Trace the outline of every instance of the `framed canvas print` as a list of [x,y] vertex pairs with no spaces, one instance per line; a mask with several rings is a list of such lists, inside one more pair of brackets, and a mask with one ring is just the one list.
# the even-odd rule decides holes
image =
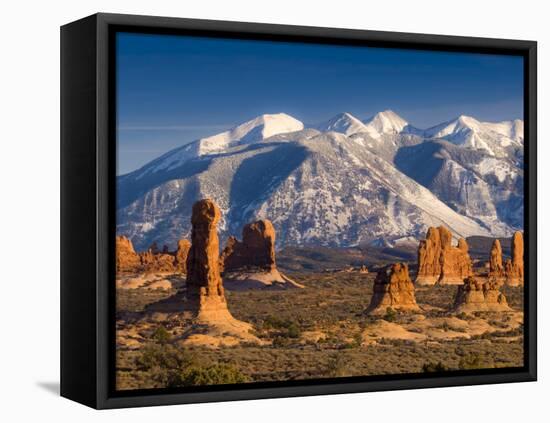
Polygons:
[[96,408],[105,408],[527,381],[536,380],[536,42],[118,15],[97,14],[61,27],[62,168],[61,387],[63,396]]

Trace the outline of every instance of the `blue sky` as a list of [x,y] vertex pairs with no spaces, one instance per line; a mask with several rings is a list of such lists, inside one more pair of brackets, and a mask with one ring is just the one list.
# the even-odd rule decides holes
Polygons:
[[523,118],[523,70],[521,57],[463,53],[429,52],[423,51],[223,39],[177,36],[118,33],[117,38],[117,103],[118,173],[123,174],[136,169],[164,152],[201,137],[217,133],[262,114],[285,112],[306,123],[318,123],[346,110],[362,120],[384,109],[391,109],[415,126],[425,128],[451,119],[462,114],[473,116],[481,120],[496,121]]

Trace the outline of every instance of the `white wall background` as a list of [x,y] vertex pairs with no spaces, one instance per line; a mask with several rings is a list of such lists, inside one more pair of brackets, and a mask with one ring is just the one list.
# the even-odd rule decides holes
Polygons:
[[[515,422],[544,420],[548,416],[549,368],[546,359],[550,340],[543,331],[548,328],[550,313],[548,279],[550,272],[543,267],[550,251],[550,230],[545,218],[550,211],[550,202],[545,192],[550,182],[549,137],[550,32],[545,2],[533,0],[488,2],[467,0],[452,2],[419,0],[363,1],[341,0],[308,2],[296,0],[249,1],[241,0],[204,0],[193,2],[157,0],[12,1],[2,4],[0,87],[1,114],[0,163],[0,267],[0,420],[7,422],[42,420],[101,421],[168,421],[174,419],[202,422],[342,421],[472,422],[483,421]],[[135,409],[97,412],[59,397],[55,392],[59,379],[59,101],[59,26],[98,11],[272,23],[537,40],[539,44],[539,207],[539,248],[539,381],[531,383],[407,391]]]

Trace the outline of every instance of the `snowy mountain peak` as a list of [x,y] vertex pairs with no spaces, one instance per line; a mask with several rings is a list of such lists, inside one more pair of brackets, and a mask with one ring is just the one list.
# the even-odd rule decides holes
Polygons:
[[304,126],[302,122],[285,113],[280,113],[276,114],[264,114],[238,127],[242,127],[248,124],[252,124],[255,127],[262,126],[261,134],[263,139],[265,139],[275,135],[302,130]]
[[364,122],[367,128],[367,132],[371,133],[371,135],[390,134],[395,134],[400,133],[408,126],[408,122],[391,110],[387,110],[378,113]]
[[285,113],[279,113],[275,114],[264,114],[221,133],[194,141],[183,146],[170,151],[142,168],[136,171],[140,176],[148,173],[174,169],[180,166],[188,160],[211,154],[222,152],[229,148],[241,145],[247,145],[262,141],[272,136],[287,133],[304,130],[304,126],[302,122]]
[[276,114],[264,114],[222,133],[209,137],[200,140],[199,155],[207,154],[216,151],[220,151],[237,144],[249,144],[260,141],[275,135],[302,130],[304,127],[303,123],[289,115],[284,113]]
[[341,133],[347,135],[351,135],[355,133],[365,131],[365,125],[358,119],[349,113],[343,112],[324,122],[315,127],[322,132],[329,132],[329,131]]
[[435,126],[426,130],[426,136],[433,138],[443,138],[450,135],[470,130],[471,131],[477,131],[481,130],[481,123],[474,118],[469,116],[461,115],[456,118],[447,122]]
[[471,124],[480,123],[476,119],[470,116],[466,115],[460,115],[455,119],[462,123],[467,124]]
[[469,148],[483,150],[494,156],[507,156],[506,149],[519,146],[523,141],[523,121],[508,121],[496,123],[482,122],[470,116],[462,115],[455,119],[435,126],[424,131],[425,138],[439,138],[444,139],[456,145],[462,145]]
[[483,122],[483,125],[495,132],[505,136],[523,145],[524,135],[524,124],[523,120],[519,119],[514,119],[516,120],[497,122],[498,123],[488,122]]

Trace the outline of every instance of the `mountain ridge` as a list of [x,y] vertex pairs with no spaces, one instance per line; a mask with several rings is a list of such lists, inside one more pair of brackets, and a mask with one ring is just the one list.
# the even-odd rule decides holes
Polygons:
[[[281,245],[304,245],[309,244],[343,246],[365,244],[390,245],[400,239],[421,238],[428,226],[443,224],[451,228],[456,237],[475,236],[508,236],[522,218],[523,208],[511,217],[502,212],[505,207],[518,206],[523,191],[517,187],[523,172],[508,155],[523,149],[519,141],[509,139],[516,150],[488,151],[478,145],[451,139],[466,126],[489,144],[507,137],[468,119],[441,124],[436,135],[450,138],[429,138],[392,111],[384,111],[362,121],[347,113],[341,113],[313,128],[307,128],[301,121],[283,113],[260,116],[219,134],[197,140],[193,147],[185,146],[172,150],[133,172],[117,177],[117,232],[129,237],[138,248],[145,248],[153,241],[171,243],[187,234],[190,203],[201,198],[212,197],[220,206],[227,218],[219,224],[222,237],[240,233],[239,227],[254,219],[269,218],[276,227]],[[498,130],[519,136],[519,123],[494,124]],[[435,168],[432,180],[415,171],[429,165]],[[407,151],[425,161],[421,166],[402,158]],[[468,201],[473,205],[487,203],[485,214],[468,209]],[[421,147],[435,143],[441,148],[423,152]],[[446,177],[452,182],[448,187],[442,182]],[[480,198],[477,203],[467,199]],[[468,180],[477,181],[472,187]]]

